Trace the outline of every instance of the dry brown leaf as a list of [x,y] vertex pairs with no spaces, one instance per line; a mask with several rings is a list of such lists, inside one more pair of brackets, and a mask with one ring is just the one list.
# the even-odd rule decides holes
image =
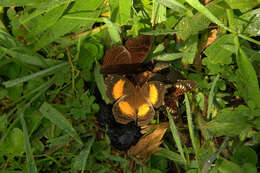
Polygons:
[[208,35],[208,37],[206,43],[203,44],[201,50],[203,50],[210,45],[216,40],[217,36],[217,29],[214,29],[210,31]]
[[213,0],[205,0],[205,2],[204,0],[205,4],[207,4]]
[[160,147],[159,147],[162,142],[163,141],[161,141],[166,131],[169,126],[168,122],[166,123],[162,123],[158,125],[152,125],[145,127],[145,131],[147,132],[153,130],[153,132],[149,134],[145,135],[140,139],[136,145],[131,147],[128,152],[130,155],[134,156],[141,161],[144,162],[149,159],[152,154],[160,150]]

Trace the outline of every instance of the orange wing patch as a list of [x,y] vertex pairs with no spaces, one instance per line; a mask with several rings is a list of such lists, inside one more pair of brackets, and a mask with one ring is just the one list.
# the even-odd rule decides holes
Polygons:
[[125,81],[121,79],[117,81],[114,85],[112,93],[115,100],[116,100],[123,96],[123,92],[125,83]]
[[135,114],[135,112],[132,106],[126,101],[122,101],[118,103],[118,105],[120,109],[120,111],[126,115],[130,116],[128,117],[133,117]]
[[158,100],[158,90],[154,84],[149,84],[149,94],[148,99],[154,106]]
[[150,109],[150,108],[149,104],[146,103],[142,104],[142,105],[138,107],[138,118],[142,118],[142,117],[146,116]]

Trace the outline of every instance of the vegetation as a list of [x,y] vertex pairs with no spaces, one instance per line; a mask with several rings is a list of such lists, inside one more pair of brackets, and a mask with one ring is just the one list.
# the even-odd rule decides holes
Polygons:
[[[259,88],[260,66],[259,38],[260,32],[260,0],[100,0],[0,0],[0,169],[0,173],[37,172],[122,172],[167,172],[212,173],[255,173],[259,172],[260,134],[260,92]],[[112,46],[119,45],[128,38],[135,37],[144,34],[153,35],[153,46],[148,58],[157,61],[166,61],[171,63],[170,71],[176,71],[186,78],[195,81],[197,86],[194,92],[185,93],[185,99],[180,101],[177,115],[164,114],[170,126],[164,136],[161,150],[152,155],[146,162],[140,162],[116,150],[110,144],[110,139],[107,134],[102,132],[94,116],[102,109],[99,100],[106,100],[104,78],[99,69],[103,61],[104,52]],[[135,170],[129,166],[133,159],[136,163]],[[161,120],[155,120],[152,124],[157,124]]]

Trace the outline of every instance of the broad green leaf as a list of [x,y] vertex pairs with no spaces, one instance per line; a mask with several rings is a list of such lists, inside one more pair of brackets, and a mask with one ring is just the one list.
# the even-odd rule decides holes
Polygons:
[[223,158],[222,159],[218,161],[216,166],[218,170],[222,173],[244,173],[240,167],[240,166],[236,164],[233,162],[227,160]]
[[83,144],[75,129],[74,129],[69,121],[57,110],[49,104],[45,102],[40,108],[40,112],[42,113],[44,117],[48,119],[53,123],[59,127],[59,128],[63,130],[76,140],[78,143],[82,145]]
[[224,35],[216,39],[216,41],[207,48],[204,52],[209,59],[210,62],[214,64],[229,64],[232,62],[232,58],[231,57],[232,53],[234,53],[234,49],[232,50],[225,49],[225,46],[230,46],[228,45],[234,46],[234,43],[232,34],[227,34],[229,35]]
[[105,18],[104,17],[104,22],[106,23],[108,27],[108,31],[111,39],[112,41],[112,45],[119,44],[121,44],[121,40],[120,33],[121,31],[119,27],[114,24],[109,20]]
[[238,25],[235,27],[237,28],[241,31],[240,32],[246,33],[255,36],[259,36],[260,34],[260,8],[257,8],[257,9],[250,11],[240,16],[239,17],[237,20]]
[[225,0],[229,6],[233,9],[242,9],[246,8],[247,10],[252,8],[258,5],[259,5],[260,1],[258,0]]
[[213,120],[207,123],[206,127],[217,136],[221,136],[223,135],[230,136],[234,136],[239,135],[243,132],[248,132],[252,127],[250,123],[249,122],[250,113],[251,113],[248,107],[244,106],[240,106],[233,110],[229,108],[228,108],[221,111],[215,116]]
[[[61,16],[64,12],[68,6],[68,4],[60,6],[59,6],[56,8],[54,8],[43,15],[38,15],[40,16],[36,17],[29,21],[24,24],[30,31],[26,36],[26,40],[29,41],[35,39],[36,36],[44,31],[56,23]],[[21,23],[24,22],[21,20],[25,20],[26,21],[25,17],[20,19]],[[30,15],[29,15],[27,16],[32,16]]]
[[130,17],[131,13],[131,8],[133,3],[132,0],[120,0],[118,1],[119,5],[118,7],[119,7],[120,23],[122,25],[128,24],[127,23]]
[[[91,20],[84,21],[80,20],[71,19],[63,17],[59,20],[53,25],[34,43],[33,44],[34,50],[38,50],[42,48],[61,37],[77,28],[85,26],[85,29],[91,29],[95,21]],[[84,0],[77,0],[73,5],[71,9],[68,12],[70,17],[94,18],[98,17],[100,13],[100,10],[98,9],[103,2],[103,0],[89,0],[87,4]]]
[[166,7],[163,5],[157,2],[155,2],[153,7],[153,11],[152,22],[153,20],[154,24],[158,24],[163,22],[167,20],[166,17]]
[[246,163],[242,165],[243,172],[252,173],[257,173],[258,171],[257,172],[257,167],[251,163]]
[[242,165],[245,163],[250,163],[254,165],[256,165],[258,161],[258,158],[256,153],[253,149],[248,146],[244,146],[237,148],[237,149],[234,154],[233,157],[233,159],[237,164]]
[[198,50],[198,37],[197,35],[193,35],[187,40],[186,41],[186,46],[184,47],[187,47],[183,50],[181,50],[185,53],[182,59],[182,62],[185,64],[192,64],[195,58],[196,54]]
[[85,145],[85,149],[82,150],[76,158],[72,169],[74,170],[71,172],[77,172],[78,169],[79,171],[80,169],[81,173],[85,173],[84,172],[86,165],[87,160],[90,152],[90,150],[95,140],[95,137],[91,137]]
[[14,128],[5,139],[5,140],[0,142],[0,150],[1,155],[6,154],[14,157],[15,156],[22,156],[25,151],[24,144],[24,136],[23,132],[19,129],[18,128]]
[[248,103],[251,101],[253,101],[257,108],[260,108],[260,92],[257,78],[256,73],[252,65],[249,61],[246,55],[242,49],[240,47],[238,53],[236,57],[237,63],[239,69],[238,70],[241,76],[240,81],[242,83],[243,87],[244,88],[240,88],[240,92],[247,103]]

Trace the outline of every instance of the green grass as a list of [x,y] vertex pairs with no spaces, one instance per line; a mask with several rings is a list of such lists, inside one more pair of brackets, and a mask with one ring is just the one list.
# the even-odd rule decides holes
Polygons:
[[[207,4],[198,0],[60,0],[47,0],[43,1],[33,0],[0,0],[0,173],[11,172],[129,172],[155,172],[222,173],[245,172],[256,173],[260,171],[259,157],[260,139],[260,92],[259,88],[260,66],[260,9],[260,0],[213,0]],[[156,61],[164,61],[172,63],[168,70],[178,72],[185,78],[195,81],[197,86],[194,92],[185,93],[184,100],[180,102],[177,113],[173,115],[168,112],[164,115],[170,126],[163,139],[160,150],[144,163],[133,157],[114,149],[108,136],[102,132],[94,116],[103,108],[98,104],[102,99],[108,105],[104,77],[100,71],[105,51],[112,46],[123,44],[125,40],[142,34],[153,35],[153,46],[148,58]],[[214,40],[211,44],[205,47],[208,38]],[[214,29],[218,33],[212,37],[209,33]]]

